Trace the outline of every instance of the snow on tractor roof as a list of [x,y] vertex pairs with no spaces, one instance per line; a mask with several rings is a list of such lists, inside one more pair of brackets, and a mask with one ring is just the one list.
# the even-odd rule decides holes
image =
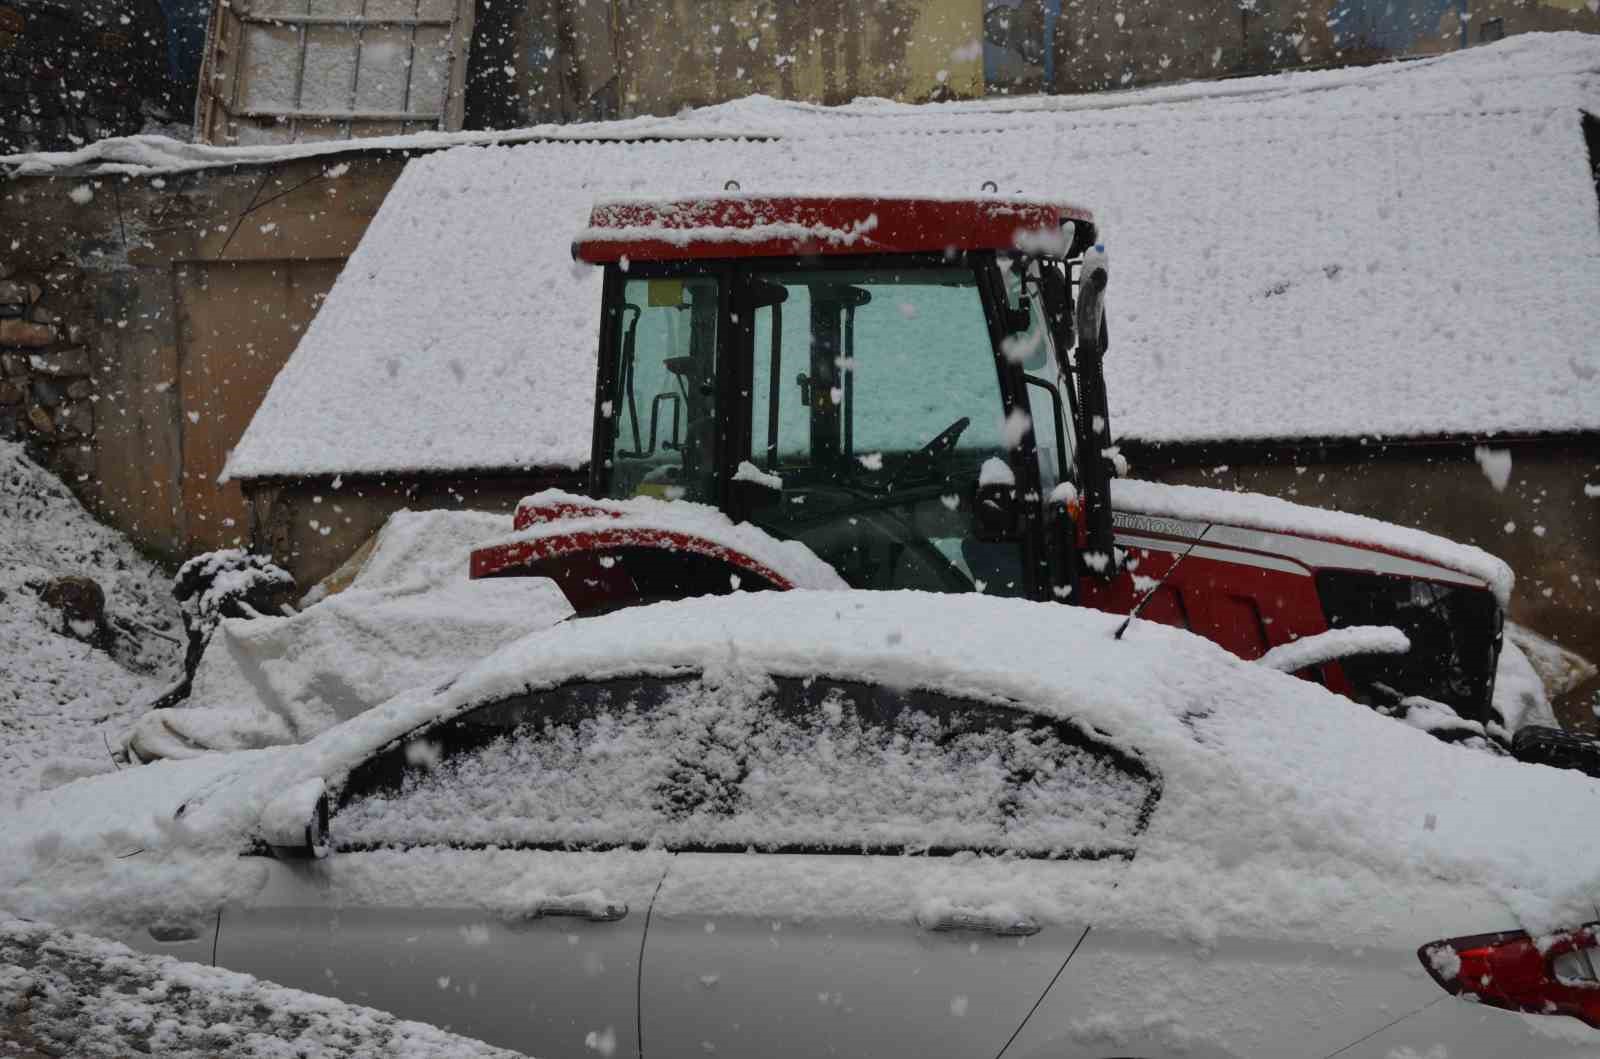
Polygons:
[[814,194],[735,194],[657,200],[645,199],[603,201],[595,205],[588,225],[573,244],[573,258],[592,264],[638,261],[690,260],[737,257],[787,257],[816,255],[1006,250],[1044,238],[1067,249],[1062,237],[1065,225],[1078,222],[1093,224],[1092,214],[1083,208],[1017,197],[845,196]]
[[[717,194],[734,178],[747,194],[811,191],[978,197],[985,182],[1048,202],[1066,193],[1090,207],[1118,266],[1108,294],[1111,346],[1106,362],[1114,432],[1144,442],[1306,438],[1340,439],[1599,431],[1600,229],[1582,114],[1600,112],[1600,37],[1529,34],[1432,60],[1098,94],[914,106],[868,101],[830,109],[755,98],[692,113],[695,128],[728,133],[721,142],[549,143],[447,150],[410,161],[230,459],[226,473],[241,477],[577,466],[589,457],[601,270],[572,263],[571,244],[599,199]],[[732,138],[741,130],[772,136],[760,142]]]

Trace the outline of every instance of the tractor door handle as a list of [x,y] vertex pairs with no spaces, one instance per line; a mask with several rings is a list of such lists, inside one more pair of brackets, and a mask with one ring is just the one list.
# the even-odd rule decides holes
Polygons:
[[1039,933],[1041,929],[1037,921],[1028,916],[996,914],[985,910],[958,907],[940,911],[922,923],[927,929],[940,932],[966,932],[985,933],[1003,937],[1025,937]]
[[530,918],[561,917],[579,918],[595,922],[614,922],[622,919],[628,914],[629,908],[626,902],[608,900],[601,896],[591,893],[541,899],[528,914]]

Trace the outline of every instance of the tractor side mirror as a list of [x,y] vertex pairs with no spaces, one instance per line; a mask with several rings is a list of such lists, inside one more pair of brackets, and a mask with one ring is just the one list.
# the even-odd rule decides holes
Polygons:
[[1015,477],[1009,465],[998,457],[990,457],[981,467],[973,505],[973,536],[981,542],[992,543],[1016,539],[1019,516],[1019,507]]
[[1078,338],[1080,361],[1084,355],[1101,358],[1106,352],[1109,344],[1105,319],[1105,293],[1108,282],[1108,256],[1103,246],[1097,244],[1084,253],[1080,274],[1080,283],[1076,309],[1076,333]]

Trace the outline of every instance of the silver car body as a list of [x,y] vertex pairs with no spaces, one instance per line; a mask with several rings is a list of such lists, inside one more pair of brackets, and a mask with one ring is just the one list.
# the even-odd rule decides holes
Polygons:
[[[1160,795],[1132,838],[1131,856],[1038,857],[994,851],[797,852],[788,848],[696,848],[668,837],[599,849],[492,847],[475,819],[388,818],[432,840],[340,842],[351,808],[334,808],[327,855],[309,859],[237,858],[210,934],[142,947],[177,953],[214,940],[217,963],[541,1055],[860,1055],[1112,1058],[1570,1056],[1600,1055],[1600,1034],[1573,1019],[1497,1011],[1447,995],[1422,967],[1418,946],[1446,937],[1593,921],[1600,855],[1583,841],[1599,793],[1592,780],[1436,742],[1303,682],[1251,666],[1188,634],[1141,624],[1114,641],[1114,617],[1014,601],[906,594],[794,593],[687,601],[570,623],[511,646],[441,689],[418,689],[301,746],[232,756],[233,765],[172,765],[168,784],[136,811],[167,810],[182,787],[187,850],[215,858],[271,815],[273,797],[313,776],[337,791],[359,770],[486,706],[583,681],[706,673],[807,682],[817,675],[890,689],[907,701],[940,694],[1068,724],[1148,763]],[[48,889],[66,862],[61,856],[5,878],[19,906],[73,918]],[[127,773],[68,787],[62,804],[111,799]],[[119,873],[165,870],[171,863],[147,827],[151,858],[120,861]],[[144,889],[145,922],[171,919]],[[0,837],[16,849],[38,839],[22,827]],[[582,826],[609,827],[603,805]]]

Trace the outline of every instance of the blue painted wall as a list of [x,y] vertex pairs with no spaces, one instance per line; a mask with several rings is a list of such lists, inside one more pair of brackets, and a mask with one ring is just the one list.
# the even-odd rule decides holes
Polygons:
[[210,0],[158,0],[166,21],[167,37],[167,76],[176,84],[190,86],[197,81],[211,5]]
[[1386,50],[1403,53],[1412,50],[1422,39],[1433,40],[1438,37],[1440,20],[1448,10],[1461,10],[1461,0],[1345,0],[1334,12],[1333,27],[1341,42],[1352,43],[1357,41],[1376,44]]

